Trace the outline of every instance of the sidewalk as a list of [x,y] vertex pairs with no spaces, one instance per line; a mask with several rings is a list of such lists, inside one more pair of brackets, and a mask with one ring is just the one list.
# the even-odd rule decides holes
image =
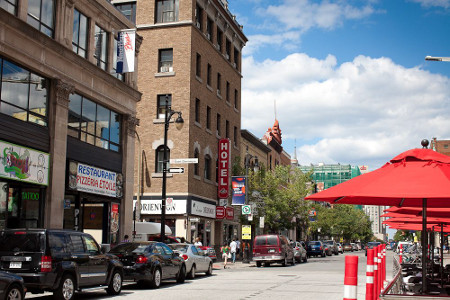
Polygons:
[[[256,267],[256,264],[253,262],[248,263],[244,263],[241,261],[237,261],[233,264],[232,262],[228,261],[227,264],[226,269],[240,269],[252,267]],[[224,269],[223,266],[223,262],[221,261],[216,261],[215,263],[214,261],[213,268],[215,270]]]

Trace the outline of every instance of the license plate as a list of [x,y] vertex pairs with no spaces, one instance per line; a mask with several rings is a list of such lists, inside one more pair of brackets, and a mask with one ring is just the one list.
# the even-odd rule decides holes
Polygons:
[[271,253],[275,252],[275,249],[269,249],[269,251],[267,252]]
[[11,270],[13,268],[21,268],[22,266],[22,262],[10,262],[10,266]]

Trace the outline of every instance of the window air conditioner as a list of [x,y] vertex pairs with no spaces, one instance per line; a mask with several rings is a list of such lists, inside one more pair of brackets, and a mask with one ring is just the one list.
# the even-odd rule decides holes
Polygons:
[[200,27],[200,22],[197,21],[196,24],[197,28],[199,28],[200,30],[201,25]]
[[230,58],[229,54],[227,54],[225,55],[227,60],[231,59]]
[[206,33],[206,36],[209,41],[211,38],[210,34],[208,33]]

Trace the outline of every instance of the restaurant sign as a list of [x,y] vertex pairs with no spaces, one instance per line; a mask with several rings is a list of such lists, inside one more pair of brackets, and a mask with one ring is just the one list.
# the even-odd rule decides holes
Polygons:
[[47,153],[20,146],[0,140],[0,178],[5,178],[25,182],[48,186],[49,166],[50,155]]
[[78,191],[86,192],[96,194],[112,197],[122,197],[122,182],[121,175],[114,172],[76,162],[70,162],[69,167],[69,187]]

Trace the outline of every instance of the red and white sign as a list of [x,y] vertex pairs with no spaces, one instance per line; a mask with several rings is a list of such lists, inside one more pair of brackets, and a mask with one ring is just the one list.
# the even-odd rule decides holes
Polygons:
[[218,191],[218,197],[223,199],[224,198],[228,198],[229,194],[229,186],[230,164],[230,143],[229,139],[220,139],[219,142],[219,161],[218,172],[219,176]]
[[216,219],[224,219],[225,217],[225,207],[221,206],[217,206],[216,209]]
[[235,219],[234,218],[234,208],[232,207],[227,207],[226,210],[226,219],[231,220]]

